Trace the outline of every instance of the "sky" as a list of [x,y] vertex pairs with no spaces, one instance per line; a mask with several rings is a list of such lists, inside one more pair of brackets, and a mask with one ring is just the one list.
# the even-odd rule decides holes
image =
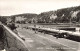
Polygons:
[[8,16],[17,14],[28,13],[33,13],[40,14],[42,12],[52,11],[63,8],[71,7],[75,6],[79,6],[80,4],[80,0],[0,0],[0,16]]

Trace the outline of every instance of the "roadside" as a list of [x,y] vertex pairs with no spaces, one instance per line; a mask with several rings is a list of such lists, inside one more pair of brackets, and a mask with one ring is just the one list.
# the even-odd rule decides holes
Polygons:
[[[49,47],[47,46],[51,47],[58,46],[61,47],[59,46],[65,47],[65,46],[69,48],[76,49],[78,48],[78,42],[73,41],[61,38],[60,39],[56,39],[56,38],[50,35],[45,34],[38,32],[35,34],[36,33],[32,30],[23,28],[24,29],[20,28],[16,29],[20,32],[20,36],[24,37],[27,42],[28,46],[32,46],[32,47],[33,49],[36,48],[36,47],[33,48],[33,46],[37,46],[35,45],[37,44],[38,47],[40,43],[40,46],[43,46],[41,47],[45,46]],[[68,49],[64,51],[68,51],[67,50],[69,51],[70,50]],[[34,41],[35,43],[33,43]],[[41,45],[41,44],[42,44],[43,45]],[[54,44],[54,45],[53,46],[53,44]],[[57,44],[58,44],[59,45],[57,45]],[[74,44],[74,45],[73,46],[73,44]],[[34,44],[34,45],[33,45],[33,44]]]

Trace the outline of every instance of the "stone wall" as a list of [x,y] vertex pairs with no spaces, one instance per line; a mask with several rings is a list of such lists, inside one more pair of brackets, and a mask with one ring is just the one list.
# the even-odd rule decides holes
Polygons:
[[7,27],[4,25],[3,24],[3,28],[5,37],[5,49],[8,51],[28,51],[28,50],[24,41],[16,34]]

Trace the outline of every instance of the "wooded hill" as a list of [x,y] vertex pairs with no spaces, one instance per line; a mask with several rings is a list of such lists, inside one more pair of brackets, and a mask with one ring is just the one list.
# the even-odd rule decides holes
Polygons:
[[[33,21],[33,24],[35,21],[36,23],[69,23],[72,22],[72,23],[80,23],[80,6],[70,7],[69,8],[62,8],[62,9],[59,9],[54,11],[43,12],[39,14],[33,14],[33,13],[17,14],[17,15],[13,15],[8,17],[22,17],[22,18],[27,18],[24,21],[26,21],[30,23]],[[6,16],[3,16],[3,17],[6,17]],[[0,20],[2,20],[2,18]],[[55,7],[54,7],[55,8]],[[2,16],[1,17],[2,17]]]
[[[51,22],[51,23],[56,22],[56,23],[69,23],[69,22],[73,22],[73,23],[80,22],[80,6],[76,6],[77,7],[63,8],[63,9],[60,9],[55,11],[44,12],[38,15],[38,19],[40,19],[38,20],[39,22],[41,21],[46,22],[46,23]],[[42,18],[42,19],[41,19]],[[40,20],[40,21],[39,21]]]

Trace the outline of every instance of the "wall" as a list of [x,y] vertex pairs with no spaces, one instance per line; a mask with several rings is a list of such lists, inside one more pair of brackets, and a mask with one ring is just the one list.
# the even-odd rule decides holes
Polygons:
[[16,34],[7,27],[4,25],[3,24],[3,28],[5,36],[5,49],[8,51],[28,51],[27,47],[25,43],[21,38],[16,35],[18,34]]

